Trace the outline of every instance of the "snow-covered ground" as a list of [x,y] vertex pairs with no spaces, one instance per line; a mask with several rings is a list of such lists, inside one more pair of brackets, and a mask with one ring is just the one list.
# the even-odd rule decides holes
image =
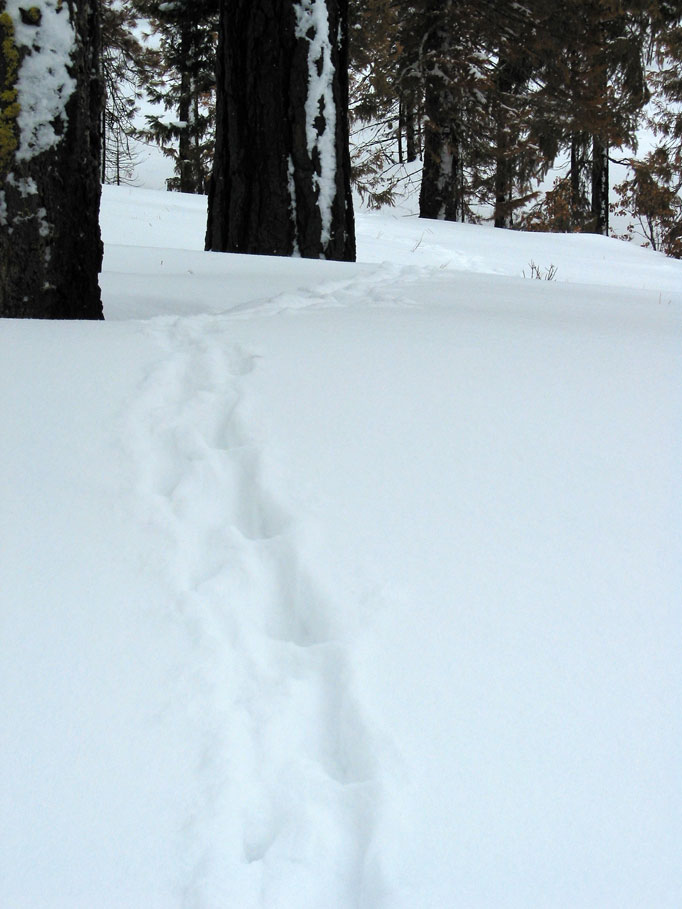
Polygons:
[[[0,729],[0,905],[5,909],[251,909],[496,909],[500,907],[659,909],[682,906],[682,264],[626,244],[600,238],[528,235],[422,221],[399,212],[358,216],[359,265],[203,254],[204,199],[105,187],[103,218],[105,324],[3,322],[0,326]],[[552,282],[528,279],[531,263],[558,271]]]

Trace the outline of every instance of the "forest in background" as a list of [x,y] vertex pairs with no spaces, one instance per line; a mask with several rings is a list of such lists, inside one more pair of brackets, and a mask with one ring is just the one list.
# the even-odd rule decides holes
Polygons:
[[[419,181],[419,212],[422,217],[469,222],[492,220],[497,228],[609,234],[612,215],[625,216],[626,236],[638,233],[647,245],[679,259],[682,255],[682,14],[677,3],[665,0],[576,0],[568,6],[547,0],[503,4],[489,0],[363,0],[350,0],[350,107],[354,186],[369,207],[392,204],[408,185]],[[215,64],[219,5],[217,0],[180,0],[172,4],[149,0],[103,0],[103,63],[105,79],[103,182],[124,183],[134,178],[137,141],[158,144],[175,169],[167,188],[188,193],[206,193],[212,165],[215,130]],[[608,170],[614,161],[627,167],[626,178],[614,186]],[[654,137],[652,146],[639,155],[636,136],[644,130]],[[158,107],[140,128],[139,106],[142,100]]]

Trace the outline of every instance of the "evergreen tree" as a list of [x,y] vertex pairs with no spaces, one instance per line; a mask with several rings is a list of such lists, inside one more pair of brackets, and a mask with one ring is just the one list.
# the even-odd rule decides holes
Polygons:
[[147,93],[151,101],[164,107],[172,116],[147,115],[148,127],[140,133],[143,138],[154,141],[175,164],[175,177],[168,181],[169,189],[187,193],[206,193],[214,147],[215,109],[215,60],[216,56],[219,0],[175,0],[171,3],[158,0],[134,0],[135,9],[150,21],[153,33],[159,37],[160,71],[156,79],[147,84]]
[[102,308],[98,281],[102,252],[98,219],[100,191],[99,177],[101,104],[99,0],[81,0],[65,3],[59,0],[43,0],[40,6],[20,7],[18,0],[0,0],[0,316],[44,318],[102,318]]
[[517,212],[534,197],[533,185],[547,172],[553,152],[539,128],[535,106],[538,84],[542,78],[543,57],[545,52],[542,0],[527,0],[526,4],[502,9],[496,6],[491,11],[484,2],[480,10],[480,53],[486,60],[484,81],[476,88],[485,94],[485,118],[481,119],[482,140],[478,168],[479,172],[477,193],[480,200],[493,205],[493,219],[496,227],[512,228]]
[[452,0],[423,0],[424,6],[416,12],[418,19],[412,31],[415,36],[422,36],[419,42],[420,63],[424,87],[424,136],[423,169],[419,204],[421,217],[458,221],[466,219],[469,211],[469,200],[465,185],[465,165],[475,160],[480,138],[476,124],[480,123],[482,95],[478,90],[483,73],[484,62],[478,52],[478,46],[474,38],[478,24],[476,4],[457,3]]
[[121,184],[130,181],[136,160],[136,156],[132,142],[136,133],[135,116],[139,109],[138,101],[142,96],[142,87],[151,81],[153,71],[159,68],[159,55],[142,44],[136,34],[139,19],[132,6],[132,0],[102,0],[101,58],[104,93],[104,102],[102,110],[102,130],[101,178],[103,183]]
[[368,206],[377,208],[385,204],[393,204],[397,180],[397,164],[403,160],[403,151],[399,91],[396,85],[398,45],[395,38],[398,33],[397,5],[391,0],[349,0],[349,112],[351,139],[351,176],[353,185]]
[[609,155],[611,149],[633,143],[642,108],[648,97],[644,72],[644,55],[648,20],[645,0],[574,0],[566,15],[547,19],[550,53],[547,59],[544,89],[545,124],[553,134],[559,146],[570,150],[570,180],[572,227],[602,234],[608,234],[609,216]]
[[217,78],[217,123],[215,160],[210,192],[206,248],[211,250],[349,260],[356,258],[348,141],[348,69],[347,0],[223,0],[221,7]]
[[682,10],[677,3],[663,1],[653,6],[651,18],[652,38],[656,66],[652,69],[651,80],[654,97],[648,124],[658,138],[657,146],[642,160],[632,161],[630,176],[616,188],[619,195],[618,212],[632,216],[637,220],[648,244],[653,248],[677,258],[682,258]]

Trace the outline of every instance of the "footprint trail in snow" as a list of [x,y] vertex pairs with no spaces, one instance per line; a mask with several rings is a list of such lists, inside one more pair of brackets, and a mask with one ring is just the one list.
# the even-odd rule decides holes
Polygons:
[[176,624],[187,657],[171,687],[167,721],[185,725],[180,734],[191,738],[194,766],[187,768],[187,791],[181,794],[187,820],[178,840],[181,905],[212,907],[233,904],[237,881],[239,906],[286,906],[295,891],[301,906],[375,906],[383,885],[370,848],[380,797],[374,744],[351,692],[347,646],[338,618],[343,610],[319,587],[297,545],[304,530],[266,485],[261,446],[248,430],[248,415],[244,415],[243,388],[259,359],[230,341],[229,320],[200,316],[195,319],[159,320],[148,328],[164,351],[140,390],[130,416],[131,453],[137,474],[137,508],[157,532],[158,550],[148,556],[167,588],[169,620]]

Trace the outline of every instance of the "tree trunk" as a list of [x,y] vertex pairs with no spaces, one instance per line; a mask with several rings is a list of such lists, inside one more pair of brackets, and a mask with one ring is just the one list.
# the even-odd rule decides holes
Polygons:
[[[181,70],[180,79],[180,92],[178,108],[178,120],[184,125],[179,134],[178,151],[179,192],[190,194],[200,192],[195,184],[192,142],[190,124],[192,117],[192,86],[193,82],[189,68]],[[192,44],[190,23],[183,19],[181,26],[180,44],[182,58],[189,61]]]
[[587,191],[585,176],[586,161],[588,160],[588,148],[586,138],[581,132],[571,136],[571,169],[570,173],[571,193],[571,229],[581,229],[589,217]]
[[356,258],[348,141],[347,0],[222,0],[217,71],[217,117],[215,162],[210,188],[206,249],[221,251],[348,260]]
[[415,93],[411,90],[407,90],[403,88],[400,93],[400,109],[402,117],[401,123],[402,131],[405,137],[406,159],[408,163],[414,162],[417,158],[416,120],[415,113]]
[[450,36],[445,17],[451,7],[449,2],[442,7],[439,2],[431,1],[433,19],[426,45],[427,52],[431,58],[425,77],[425,95],[424,160],[420,193],[420,217],[456,221],[461,219],[463,207],[461,172],[461,152],[456,120],[457,115],[451,89],[451,77],[448,72],[448,64],[451,59]]
[[[99,169],[102,89],[99,71],[99,0],[44,0],[39,7],[20,8],[17,0],[0,0],[0,272],[0,315],[10,317],[47,318],[103,318],[98,278],[103,253],[98,220],[100,193]],[[32,73],[44,74],[36,81],[23,77],[23,69],[30,59]]]
[[501,61],[498,65],[496,76],[494,97],[495,151],[494,193],[495,197],[494,227],[508,229],[512,227],[513,217],[513,202],[516,168],[515,155],[518,156],[517,144],[519,139],[518,128],[513,128],[510,111],[514,110],[514,95],[525,76],[525,71],[521,66]]
[[593,139],[591,211],[592,217],[591,232],[602,235],[608,236],[609,226],[609,171],[608,146],[596,134]]

